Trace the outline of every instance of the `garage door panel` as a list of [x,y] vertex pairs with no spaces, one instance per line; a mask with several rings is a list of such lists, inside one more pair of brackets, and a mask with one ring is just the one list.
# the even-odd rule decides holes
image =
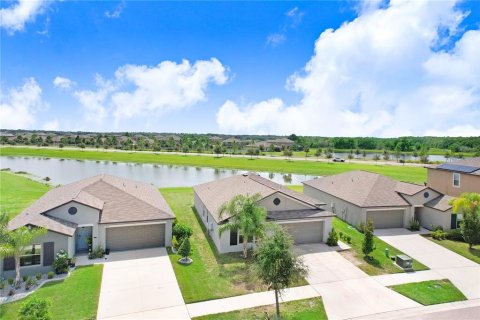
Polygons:
[[322,242],[323,236],[323,221],[309,221],[311,222],[288,223],[282,225],[289,233],[292,237],[295,244],[318,243]]
[[375,211],[367,212],[367,220],[373,220],[375,229],[394,228],[403,228],[403,223],[405,211],[403,210],[381,210],[379,211]]
[[106,247],[113,251],[120,250],[129,250],[165,246],[165,224],[153,224],[151,225],[132,226],[122,227],[111,227],[106,229]]

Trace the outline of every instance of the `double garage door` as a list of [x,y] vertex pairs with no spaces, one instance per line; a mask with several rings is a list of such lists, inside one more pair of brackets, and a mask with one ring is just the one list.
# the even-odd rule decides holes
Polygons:
[[323,221],[313,221],[309,222],[287,223],[281,225],[289,232],[292,237],[295,244],[319,243],[322,242],[324,225]]
[[395,228],[403,228],[403,222],[405,210],[401,209],[402,210],[385,210],[373,211],[367,212],[367,221],[372,220],[374,224],[374,229]]
[[133,226],[119,227],[114,227],[106,228],[106,248],[107,248],[113,251],[122,250],[129,250],[146,248],[159,247],[165,246],[165,224],[152,224],[148,225]]

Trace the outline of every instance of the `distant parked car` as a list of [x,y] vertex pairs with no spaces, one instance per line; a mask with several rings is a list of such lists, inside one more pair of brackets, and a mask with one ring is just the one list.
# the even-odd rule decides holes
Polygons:
[[335,157],[331,160],[334,162],[345,162],[345,159],[339,157]]

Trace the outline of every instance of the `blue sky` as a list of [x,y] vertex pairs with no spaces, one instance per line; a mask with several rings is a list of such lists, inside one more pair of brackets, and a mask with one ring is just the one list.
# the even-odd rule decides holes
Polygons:
[[427,135],[480,135],[480,9],[478,3],[389,1],[351,2],[248,2],[62,1],[2,1],[1,58],[1,128],[12,128],[107,131],[198,132],[287,134],[369,136]]

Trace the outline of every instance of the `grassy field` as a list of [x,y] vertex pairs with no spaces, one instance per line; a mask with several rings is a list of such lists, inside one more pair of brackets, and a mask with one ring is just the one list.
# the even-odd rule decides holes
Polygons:
[[166,164],[203,167],[240,169],[258,171],[318,175],[322,176],[327,175],[331,175],[353,170],[365,170],[385,175],[398,180],[420,183],[426,182],[426,169],[421,167],[383,165],[376,165],[372,163],[344,163],[320,162],[301,160],[297,160],[291,161],[260,158],[219,157],[192,155],[162,154],[134,152],[118,152],[73,150],[30,148],[22,148],[0,147],[0,155],[5,156],[32,156],[75,159],[86,160],[96,160],[128,162]]
[[468,244],[464,242],[459,241],[447,240],[448,239],[442,240],[436,240],[429,236],[426,238],[452,251],[479,264],[480,264],[480,245],[474,245],[471,250]]
[[[280,308],[281,318],[285,320],[317,320],[328,319],[321,298],[313,298],[309,299],[281,303]],[[270,306],[265,306],[242,310],[219,314],[210,315],[192,318],[196,320],[244,320],[265,319],[265,314],[268,314],[273,320],[275,312],[275,305],[268,305]]]
[[[349,235],[351,238],[351,243],[347,244],[351,247],[351,251],[343,252],[342,254],[369,275],[373,275],[397,273],[403,272],[403,270],[394,264],[392,260],[385,255],[385,249],[388,248],[390,257],[404,253],[393,247],[376,237],[374,237],[375,249],[371,254],[372,259],[365,259],[362,250],[362,246],[364,235],[355,228],[343,221],[335,217],[333,221],[333,226],[337,232],[341,232],[345,235]],[[429,269],[427,267],[415,260],[414,259],[413,267],[416,271]]]
[[51,300],[51,314],[53,320],[76,319],[95,319],[97,310],[103,269],[103,265],[95,265],[86,267],[79,267],[65,280],[47,283],[31,295],[25,299],[3,305],[0,306],[0,319],[17,319],[17,312],[22,303],[31,297],[36,297]]
[[[168,252],[183,296],[186,303],[222,298],[254,292],[263,291],[267,289],[255,276],[251,269],[252,259],[243,259],[239,253],[219,254],[210,238],[206,236],[206,230],[194,210],[193,205],[193,188],[165,188],[160,190],[174,212],[178,221],[188,225],[193,228],[193,235],[191,239],[193,264],[185,266],[178,263],[179,255]],[[305,285],[306,281],[302,281],[299,285]]]
[[430,305],[450,302],[468,300],[449,280],[445,279],[443,280],[438,280],[428,281],[391,286],[390,288],[399,293],[423,305]]
[[32,180],[26,177],[4,171],[0,171],[0,209],[2,213],[7,212],[12,218],[40,197],[50,189],[49,186]]

